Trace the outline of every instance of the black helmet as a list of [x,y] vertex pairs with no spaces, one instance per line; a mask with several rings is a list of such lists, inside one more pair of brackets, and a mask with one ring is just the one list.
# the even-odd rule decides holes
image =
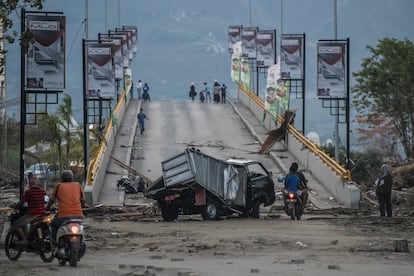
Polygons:
[[70,170],[63,170],[61,174],[61,181],[64,182],[72,182],[73,180],[73,172]]
[[290,170],[294,172],[296,172],[298,169],[298,164],[295,162],[294,161],[291,165]]

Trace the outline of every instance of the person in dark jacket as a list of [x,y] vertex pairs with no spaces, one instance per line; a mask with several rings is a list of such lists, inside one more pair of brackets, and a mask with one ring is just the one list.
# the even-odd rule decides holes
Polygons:
[[148,84],[146,83],[145,83],[142,89],[143,90],[142,99],[145,101],[151,101],[150,95],[149,92],[150,89]]
[[389,165],[384,163],[381,167],[381,177],[377,179],[376,179],[375,183],[376,187],[376,194],[378,199],[380,211],[380,216],[383,217],[385,216],[385,212],[387,213],[387,217],[392,217],[391,194],[393,182],[393,179],[390,173],[390,170]]
[[227,90],[227,86],[223,83],[221,89],[221,101],[224,105],[226,102],[226,95],[227,91],[225,90]]
[[294,162],[291,165],[291,167],[299,178],[300,179],[299,188],[302,192],[301,196],[302,200],[302,204],[304,208],[305,207],[308,199],[308,188],[307,184],[308,180],[305,177],[302,171],[299,171],[299,168],[298,163]]
[[195,86],[194,82],[192,82],[190,87],[189,96],[189,98],[190,96],[193,102],[194,100],[194,99],[197,94],[196,89],[195,91]]
[[145,119],[149,120],[148,118],[143,111],[143,108],[141,108],[139,113],[137,115],[138,123],[140,128],[140,132],[142,136],[143,134],[145,129],[144,120]]

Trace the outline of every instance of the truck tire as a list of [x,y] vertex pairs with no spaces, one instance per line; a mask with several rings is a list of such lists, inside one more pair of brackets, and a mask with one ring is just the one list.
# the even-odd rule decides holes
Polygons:
[[204,206],[203,206],[201,214],[204,220],[217,220],[219,217],[219,213],[218,204],[213,200],[208,200],[206,205]]
[[173,206],[169,205],[170,206],[162,206],[161,210],[162,216],[164,221],[169,222],[175,221],[178,217],[179,213],[177,208]]

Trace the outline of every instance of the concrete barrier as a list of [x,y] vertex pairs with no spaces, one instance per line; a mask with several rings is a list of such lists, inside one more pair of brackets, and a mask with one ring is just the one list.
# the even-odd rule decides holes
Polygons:
[[[345,174],[339,174],[330,166],[336,162],[331,160],[330,164],[327,164],[326,157],[322,158],[317,154],[309,149],[305,144],[300,141],[309,140],[301,134],[293,134],[288,131],[287,138],[287,144],[288,150],[296,160],[303,164],[313,177],[327,189],[337,201],[349,208],[359,208],[360,194],[359,188],[351,181],[347,179]],[[259,99],[252,93],[244,89],[239,89],[238,94],[238,100],[251,110],[252,114],[261,121],[263,119],[264,109],[264,105],[263,101]],[[268,131],[275,129],[276,127],[273,120],[269,114],[263,121],[264,126]],[[278,164],[282,164],[282,162],[277,162],[277,157],[273,157]],[[294,135],[302,135],[300,140]],[[286,170],[286,168],[281,167],[281,169]],[[308,144],[312,143],[310,140]]]

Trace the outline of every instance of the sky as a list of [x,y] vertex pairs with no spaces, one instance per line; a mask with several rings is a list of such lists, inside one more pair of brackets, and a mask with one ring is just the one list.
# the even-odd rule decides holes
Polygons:
[[[230,55],[227,50],[227,27],[233,25],[254,26],[262,30],[276,30],[277,34],[306,34],[306,121],[305,132],[315,131],[320,134],[321,140],[332,139],[332,131],[335,118],[329,115],[329,110],[322,108],[322,102],[316,98],[316,47],[318,40],[327,39],[341,39],[350,38],[350,72],[358,70],[363,58],[368,56],[367,44],[376,47],[379,39],[390,37],[414,41],[414,21],[412,17],[414,10],[414,0],[337,0],[336,32],[335,33],[334,0],[160,0],[88,0],[88,16],[85,11],[85,0],[46,0],[43,11],[61,11],[66,17],[67,28],[66,47],[66,75],[67,83],[65,92],[72,96],[76,119],[82,123],[82,62],[81,58],[82,40],[85,36],[84,18],[88,17],[87,39],[98,39],[98,34],[126,25],[138,26],[138,52],[132,62],[131,68],[134,82],[141,79],[150,85],[152,100],[179,100],[188,99],[188,87],[192,81],[200,91],[203,81],[212,82],[216,80],[227,85],[231,95],[236,95],[237,87],[230,79]],[[18,43],[5,45],[8,52],[6,61],[7,99],[20,96],[20,57]],[[259,95],[264,94],[265,74],[259,73]],[[19,11],[14,16],[15,30],[20,30]],[[301,100],[291,99],[291,106],[302,106]],[[19,113],[18,107],[8,110],[8,113]],[[346,126],[341,126],[341,137]]]

